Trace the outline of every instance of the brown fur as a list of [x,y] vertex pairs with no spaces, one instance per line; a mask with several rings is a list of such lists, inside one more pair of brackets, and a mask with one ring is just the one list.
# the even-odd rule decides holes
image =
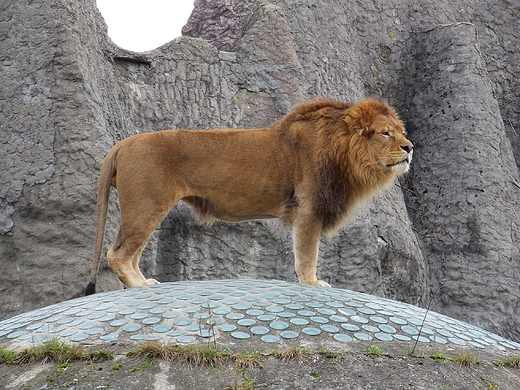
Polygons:
[[117,188],[121,210],[121,221],[119,233],[107,257],[112,268],[128,288],[158,283],[153,279],[145,279],[138,267],[139,257],[150,236],[171,208],[181,199],[191,205],[198,222],[210,224],[219,219],[234,222],[253,219],[277,218],[293,232],[296,272],[301,283],[329,285],[315,278],[320,235],[333,233],[343,226],[356,206],[391,184],[396,177],[407,171],[412,155],[413,144],[405,137],[404,126],[393,109],[380,101],[369,99],[355,105],[326,99],[319,99],[298,105],[282,119],[265,129],[203,130],[171,130],[134,135],[116,144],[108,154],[101,169],[98,197],[95,252],[87,293],[94,293],[102,248],[110,186]]

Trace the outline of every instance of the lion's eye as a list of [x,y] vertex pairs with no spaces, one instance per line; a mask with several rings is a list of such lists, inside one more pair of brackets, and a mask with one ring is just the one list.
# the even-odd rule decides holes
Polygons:
[[386,137],[390,136],[389,132],[382,132],[381,134]]

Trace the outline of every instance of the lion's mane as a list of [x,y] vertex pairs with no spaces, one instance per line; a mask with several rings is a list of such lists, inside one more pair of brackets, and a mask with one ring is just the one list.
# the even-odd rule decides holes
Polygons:
[[391,107],[380,101],[373,99],[368,99],[356,105],[331,99],[316,99],[297,105],[284,117],[273,125],[281,140],[290,143],[295,150],[305,151],[305,157],[309,158],[315,168],[314,175],[315,183],[313,202],[315,213],[321,217],[323,232],[328,235],[332,234],[341,227],[356,205],[369,199],[379,190],[385,188],[396,175],[385,175],[376,167],[366,138],[371,135],[368,129],[372,119],[379,115],[393,117],[404,127],[397,114]]

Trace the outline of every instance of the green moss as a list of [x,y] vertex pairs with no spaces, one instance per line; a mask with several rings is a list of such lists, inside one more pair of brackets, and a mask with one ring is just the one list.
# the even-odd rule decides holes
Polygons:
[[320,355],[330,359],[342,359],[343,357],[342,353],[338,352],[329,351],[329,350],[320,349],[318,352]]
[[431,359],[437,362],[442,362],[447,360],[448,358],[444,354],[439,352],[431,355],[430,356]]

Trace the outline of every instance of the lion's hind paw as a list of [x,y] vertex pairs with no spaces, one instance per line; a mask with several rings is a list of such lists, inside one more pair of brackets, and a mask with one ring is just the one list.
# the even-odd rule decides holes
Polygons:
[[160,282],[155,279],[151,278],[150,278],[145,281],[144,285],[150,286],[151,285],[160,284]]

